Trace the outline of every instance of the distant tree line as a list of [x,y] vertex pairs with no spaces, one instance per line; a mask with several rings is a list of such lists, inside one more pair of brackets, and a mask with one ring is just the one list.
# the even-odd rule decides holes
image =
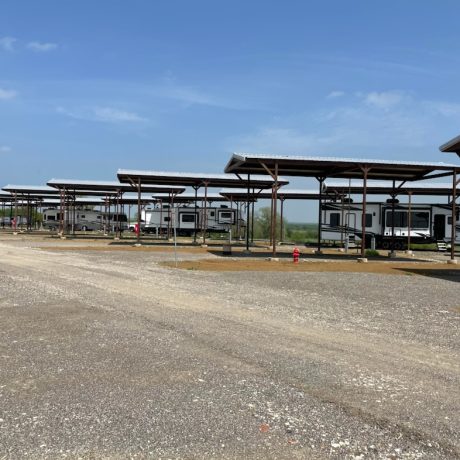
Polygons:
[[[317,228],[316,224],[302,223],[290,223],[283,217],[284,241],[290,241],[300,243],[314,241],[317,237]],[[271,210],[268,206],[260,209],[255,213],[254,220],[254,239],[270,239],[271,223]],[[279,241],[280,238],[280,225],[281,217],[278,212],[276,220],[277,221],[276,236]]]

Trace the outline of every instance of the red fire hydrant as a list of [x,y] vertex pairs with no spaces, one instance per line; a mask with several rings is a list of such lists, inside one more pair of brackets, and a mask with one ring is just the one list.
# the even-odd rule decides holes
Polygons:
[[140,229],[138,224],[137,222],[134,226],[134,231],[137,236],[140,232]]
[[294,247],[293,252],[293,261],[294,263],[298,263],[299,261],[300,252],[298,248],[296,247]]

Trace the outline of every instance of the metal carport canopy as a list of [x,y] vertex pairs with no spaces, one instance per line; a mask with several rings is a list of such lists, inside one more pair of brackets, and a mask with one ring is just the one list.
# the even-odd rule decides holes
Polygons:
[[[321,228],[322,222],[321,203],[323,182],[328,177],[352,179],[353,178],[363,178],[365,184],[363,188],[362,234],[361,257],[365,260],[365,222],[364,218],[366,210],[366,183],[368,179],[410,181],[454,175],[460,166],[438,162],[433,163],[406,161],[396,161],[369,159],[361,159],[309,156],[294,156],[239,153],[234,153],[225,168],[225,173],[252,174],[265,173],[276,179],[278,175],[302,177],[316,177],[319,182],[319,190],[320,202],[318,216],[318,253],[321,253]],[[272,230],[273,256],[276,256],[276,235],[274,229],[276,225],[276,206],[277,190],[274,194],[274,206]]]
[[[391,182],[387,181],[375,181],[367,183],[367,193],[377,195],[390,195],[395,192],[398,194],[408,194],[424,196],[448,196],[452,194],[453,190],[452,183],[428,183],[424,182],[420,184],[416,182],[404,183],[394,188]],[[349,193],[354,194],[363,194],[363,181],[359,180],[355,180],[350,185],[348,181],[326,181],[324,183],[324,191],[327,193],[333,193],[341,195]]]
[[[273,187],[273,179],[262,176],[251,176],[249,182],[247,178],[241,178],[231,174],[186,173],[178,172],[145,171],[141,170],[133,170],[119,169],[117,175],[121,183],[127,183],[136,182],[140,180],[142,184],[169,184],[196,187],[206,186],[211,188],[214,187],[220,187],[239,188],[247,186],[264,189]],[[279,179],[279,185],[285,185],[289,182],[284,179]]]
[[447,164],[442,162],[432,163],[405,161],[393,161],[369,159],[361,159],[305,156],[284,156],[242,153],[234,153],[225,169],[225,173],[252,174],[267,174],[267,169],[274,168],[277,164],[278,174],[286,176],[313,177],[360,178],[364,175],[362,168],[369,168],[367,179],[394,180],[416,180],[424,178],[429,174],[438,171],[449,171],[446,175],[450,175],[455,167],[460,169],[460,165]]
[[[278,191],[277,195],[279,199],[288,200],[292,199],[299,200],[315,200],[319,199],[319,194],[317,190],[289,189],[282,188]],[[247,189],[222,189],[219,193],[223,196],[234,199],[235,200],[247,196]],[[250,196],[256,199],[272,199],[272,193],[267,191],[258,191],[250,192]]]
[[15,185],[9,184],[2,188],[2,190],[9,192],[13,194],[24,195],[33,195],[37,196],[52,195],[57,195],[58,191],[55,188],[47,186],[29,185]]
[[450,152],[457,153],[460,157],[460,135],[459,135],[440,146],[439,148],[441,152]]
[[[114,181],[100,181],[78,180],[56,179],[52,179],[46,183],[52,187],[60,189],[66,189],[74,192],[87,191],[99,191],[112,193],[121,192],[133,192],[133,186]],[[186,189],[183,187],[179,187],[171,185],[154,186],[151,185],[147,186],[141,186],[141,192],[146,193],[181,193]]]
[[[195,197],[195,193],[184,193],[175,197],[174,198],[174,203],[189,203],[202,201],[206,199],[210,202],[220,201],[222,202],[227,201],[227,198],[223,197],[220,193],[209,193],[206,195],[202,193],[198,193]],[[167,201],[171,198],[166,194],[156,194],[152,196],[153,200],[160,201]],[[244,196],[247,197],[247,190]]]

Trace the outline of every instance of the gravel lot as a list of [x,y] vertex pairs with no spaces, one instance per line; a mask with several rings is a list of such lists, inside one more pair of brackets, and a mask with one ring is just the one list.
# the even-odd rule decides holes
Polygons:
[[[0,458],[269,458],[304,459],[431,458],[441,459],[460,458],[460,276],[443,278],[404,274],[397,276],[356,273],[209,272],[169,269],[157,263],[173,258],[171,252],[97,251],[84,250],[52,251],[50,243],[0,236]],[[182,253],[180,259],[201,258],[202,254]]]

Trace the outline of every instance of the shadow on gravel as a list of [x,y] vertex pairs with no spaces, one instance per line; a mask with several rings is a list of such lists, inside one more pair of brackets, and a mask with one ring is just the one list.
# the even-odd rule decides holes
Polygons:
[[399,268],[397,269],[410,274],[419,275],[424,276],[441,279],[454,282],[460,282],[460,269],[434,269],[412,268]]
[[[332,260],[349,261],[355,261],[360,257],[360,254],[352,253],[344,254],[346,253],[326,253],[319,255],[315,254],[311,251],[307,251],[300,254],[300,259],[305,260],[321,260],[328,261]],[[224,257],[241,258],[255,258],[266,259],[272,257],[272,251],[260,251],[260,250],[248,253],[241,251],[233,251],[231,255],[225,255],[222,250],[208,249],[209,253],[219,257],[224,256]],[[398,257],[390,259],[386,257],[383,256],[379,257],[368,257],[368,260],[374,262],[420,262],[425,260],[403,257]],[[277,252],[276,257],[280,259],[292,259],[293,255],[289,252]]]

